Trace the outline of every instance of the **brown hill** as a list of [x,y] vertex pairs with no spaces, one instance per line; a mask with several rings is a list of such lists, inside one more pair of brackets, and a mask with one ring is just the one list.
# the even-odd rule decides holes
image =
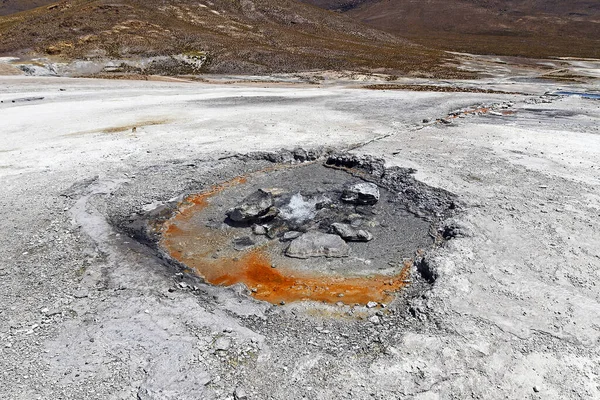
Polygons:
[[379,29],[386,30],[425,45],[443,49],[484,54],[519,55],[537,57],[562,56],[600,57],[600,2],[595,0],[402,0],[302,0],[321,7],[342,12]]
[[42,6],[46,6],[56,2],[58,0],[0,0],[0,16],[2,16],[24,11],[28,10]]
[[208,52],[210,60],[208,67],[211,72],[261,73],[321,69],[379,70],[394,73],[422,72],[431,75],[453,76],[454,70],[442,65],[447,57],[441,53],[366,26],[345,16],[291,0],[94,0],[62,0],[57,6],[43,7],[16,14],[0,17],[0,54],[43,53],[68,59],[118,58]]

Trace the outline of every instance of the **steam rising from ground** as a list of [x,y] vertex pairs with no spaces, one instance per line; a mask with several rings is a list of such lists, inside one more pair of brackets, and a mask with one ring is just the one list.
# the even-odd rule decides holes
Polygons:
[[319,204],[331,202],[331,200],[325,196],[321,195],[313,197],[305,198],[301,193],[295,193],[290,199],[289,203],[284,206],[280,209],[280,215],[283,219],[299,223],[301,223],[314,218],[317,210],[317,205]]

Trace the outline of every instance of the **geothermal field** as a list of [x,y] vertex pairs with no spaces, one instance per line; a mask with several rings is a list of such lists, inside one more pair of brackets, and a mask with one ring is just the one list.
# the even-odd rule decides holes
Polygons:
[[[200,80],[164,77],[145,80],[93,79],[23,75],[6,61],[0,81],[0,280],[0,399],[419,399],[600,399],[600,83],[600,61],[576,59],[530,61],[462,55],[462,70],[483,74],[479,79],[389,78],[375,74],[342,73],[205,76]],[[574,76],[579,79],[547,79],[548,65]]]

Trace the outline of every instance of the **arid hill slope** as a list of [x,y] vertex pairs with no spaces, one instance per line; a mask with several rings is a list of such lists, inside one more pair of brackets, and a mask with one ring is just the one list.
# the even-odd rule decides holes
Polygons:
[[0,16],[2,16],[24,11],[32,9],[38,7],[42,6],[46,6],[56,2],[58,0],[0,0]]
[[24,12],[0,17],[0,54],[31,52],[69,59],[103,57],[142,57],[185,53],[208,52],[210,60],[208,70],[215,72],[261,73],[318,69],[375,69],[402,73],[419,71],[431,75],[452,76],[453,70],[443,65],[445,55],[364,25],[346,16],[292,0],[216,0],[210,1],[178,0],[63,0],[56,6],[38,8]]
[[432,0],[425,1],[416,0],[302,0],[321,7],[342,12],[376,28],[386,30],[425,45],[450,50],[492,54],[532,56],[536,57],[561,56],[600,57],[600,2],[596,0]]

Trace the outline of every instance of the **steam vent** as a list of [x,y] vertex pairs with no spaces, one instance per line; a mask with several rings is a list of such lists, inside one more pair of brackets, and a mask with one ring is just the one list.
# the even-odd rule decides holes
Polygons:
[[188,196],[178,206],[173,216],[162,225],[159,247],[173,259],[185,265],[211,284],[228,286],[243,282],[255,298],[276,304],[305,300],[348,304],[391,301],[393,294],[408,284],[415,255],[432,246],[435,238],[431,235],[431,220],[410,211],[400,196],[345,168],[336,168],[318,163],[309,163],[293,166],[281,166],[261,171],[223,183],[206,191]]

